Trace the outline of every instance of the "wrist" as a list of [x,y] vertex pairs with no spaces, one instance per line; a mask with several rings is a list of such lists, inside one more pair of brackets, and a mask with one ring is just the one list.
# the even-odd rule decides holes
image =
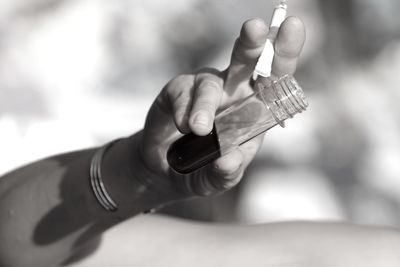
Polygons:
[[143,172],[143,168],[135,155],[138,147],[137,133],[135,135],[128,138],[124,138],[119,140],[112,145],[103,156],[102,165],[101,167],[103,183],[109,194],[117,205],[118,209],[114,214],[121,217],[129,217],[145,211],[159,206],[165,201],[162,197],[152,190],[149,184],[144,183],[142,178],[148,179]]

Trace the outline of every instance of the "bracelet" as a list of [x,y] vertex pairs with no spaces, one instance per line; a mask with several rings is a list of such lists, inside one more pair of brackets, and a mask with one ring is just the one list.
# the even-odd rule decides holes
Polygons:
[[94,194],[96,198],[99,203],[106,211],[113,212],[117,211],[118,206],[111,197],[106,189],[102,180],[102,175],[101,168],[103,157],[106,151],[120,139],[117,139],[103,146],[96,151],[92,158],[90,166],[90,183]]

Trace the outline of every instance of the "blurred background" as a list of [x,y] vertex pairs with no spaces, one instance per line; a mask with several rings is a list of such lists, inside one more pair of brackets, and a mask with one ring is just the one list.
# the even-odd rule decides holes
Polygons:
[[[167,81],[176,75],[206,66],[222,69],[228,65],[233,44],[243,22],[249,18],[260,17],[268,21],[276,1],[202,0],[148,1],[128,0],[103,1],[99,0],[15,0],[0,2],[0,174],[33,160],[57,153],[102,144],[117,137],[129,135],[142,128],[146,113],[152,101]],[[288,122],[285,129],[276,127],[268,132],[263,147],[247,172],[244,181],[236,189],[217,197],[190,201],[166,208],[164,212],[198,220],[249,223],[255,223],[297,219],[318,220],[344,220],[366,224],[400,226],[400,16],[400,2],[396,0],[313,0],[289,1],[289,14],[298,16],[306,23],[307,39],[296,76],[309,99],[310,109]]]

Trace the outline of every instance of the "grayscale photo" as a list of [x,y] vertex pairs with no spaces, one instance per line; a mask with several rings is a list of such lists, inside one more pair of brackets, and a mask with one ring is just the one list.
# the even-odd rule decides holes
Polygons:
[[205,266],[250,267],[400,267],[400,2],[396,0],[302,0],[202,0],[148,1],[128,0],[2,0],[0,4],[0,267],[201,267]]

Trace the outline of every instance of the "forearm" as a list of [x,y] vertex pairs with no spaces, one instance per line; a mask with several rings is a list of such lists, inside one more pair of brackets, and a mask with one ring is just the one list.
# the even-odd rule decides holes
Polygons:
[[149,266],[153,267],[162,266],[234,266],[299,267],[311,266],[328,267],[398,267],[400,263],[400,240],[399,233],[393,229],[369,227],[340,223],[320,223],[294,222],[244,226],[206,223],[202,223],[156,215],[140,216],[113,229],[105,234],[104,241],[96,253],[82,262],[71,266],[76,267],[111,266],[117,267],[134,266]]
[[89,179],[89,170],[90,162],[95,150],[91,149],[48,158],[19,169],[0,178],[0,266],[50,266],[67,258],[81,245],[97,236],[110,227],[122,221],[127,218],[164,202],[164,200],[153,194],[133,177],[132,168],[126,166],[135,165],[130,154],[135,148],[136,136],[119,141],[104,155],[102,167],[104,182],[110,193],[119,205],[119,209],[116,213],[106,211],[99,205],[91,189]]

